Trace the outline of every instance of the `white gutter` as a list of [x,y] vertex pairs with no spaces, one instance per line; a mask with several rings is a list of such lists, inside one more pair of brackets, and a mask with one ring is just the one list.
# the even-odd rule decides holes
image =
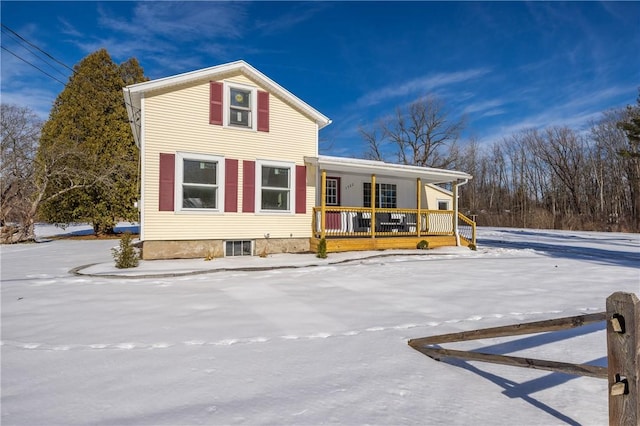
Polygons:
[[460,246],[460,238],[458,224],[458,214],[459,210],[458,203],[459,196],[458,192],[458,188],[468,183],[469,179],[465,179],[461,182],[457,181],[453,184],[454,188],[454,201],[454,222],[453,220],[454,228],[454,232],[456,240],[456,246]]
[[343,157],[321,156],[315,157],[305,157],[304,160],[311,165],[329,169],[333,171],[351,173],[356,173],[369,175],[372,174],[398,177],[411,178],[420,177],[425,184],[449,183],[458,180],[467,180],[472,177],[466,173],[456,171],[408,165],[389,163],[379,161],[359,159]]

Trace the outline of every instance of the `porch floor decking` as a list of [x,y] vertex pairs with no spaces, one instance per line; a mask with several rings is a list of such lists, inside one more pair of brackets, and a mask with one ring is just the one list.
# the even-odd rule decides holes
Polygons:
[[[380,250],[395,249],[416,249],[419,242],[425,239],[429,244],[429,248],[448,246],[456,246],[456,241],[455,236],[451,235],[446,235],[442,236],[376,236],[375,238],[367,237],[335,237],[329,236],[325,237],[327,253],[332,253],[350,251]],[[319,238],[312,237],[310,240],[310,252],[318,252]],[[460,244],[468,247],[469,243],[465,238],[460,238]]]

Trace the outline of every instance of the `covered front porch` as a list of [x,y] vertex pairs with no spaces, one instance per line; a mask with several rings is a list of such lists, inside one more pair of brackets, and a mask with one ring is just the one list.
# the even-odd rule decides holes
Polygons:
[[325,239],[328,252],[391,249],[415,249],[420,241],[427,240],[429,248],[460,245],[467,246],[476,244],[476,228],[474,222],[459,212],[456,216],[455,211],[407,209],[379,209],[342,207],[338,208],[329,208],[315,207],[313,218],[313,235],[310,241],[310,249],[315,252],[321,239]]
[[[317,205],[313,209],[310,249],[317,252],[319,242],[324,239],[327,252],[390,249],[415,249],[420,241],[426,241],[429,248],[441,246],[467,246],[476,244],[476,234],[475,223],[458,211],[458,187],[465,184],[472,177],[465,173],[455,171],[385,163],[377,161],[322,156],[304,159],[317,168]],[[433,203],[442,208],[434,209],[427,201],[430,191],[447,192],[450,203],[446,200]],[[351,197],[339,196],[341,187],[351,191]],[[435,184],[449,184],[452,192],[433,186]],[[358,200],[358,196],[365,207],[347,206]]]

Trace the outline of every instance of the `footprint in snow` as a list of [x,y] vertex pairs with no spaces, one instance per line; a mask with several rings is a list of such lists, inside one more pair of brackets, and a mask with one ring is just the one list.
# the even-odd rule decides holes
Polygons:
[[311,339],[317,338],[321,338],[325,339],[332,336],[330,333],[316,333],[318,334],[314,334],[309,336],[307,336]]
[[60,346],[56,346],[52,348],[55,351],[66,351],[70,349],[71,349],[71,347],[67,345],[62,345]]
[[90,347],[88,348],[95,349],[103,349],[107,347],[109,345],[103,344],[93,344],[88,346]]
[[392,328],[399,330],[408,329],[418,327],[418,325],[416,324],[403,324],[394,327]]

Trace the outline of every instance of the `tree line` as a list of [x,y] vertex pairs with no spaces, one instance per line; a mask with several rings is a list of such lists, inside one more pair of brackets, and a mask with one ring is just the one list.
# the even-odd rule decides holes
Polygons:
[[480,144],[476,139],[461,145],[459,138],[464,125],[464,119],[452,117],[442,101],[429,95],[403,108],[398,108],[394,116],[376,123],[369,128],[361,128],[360,132],[367,146],[365,156],[370,159],[387,160],[428,167],[441,167],[462,170],[472,175],[473,179],[460,188],[460,201],[461,211],[472,217],[482,226],[503,226],[533,228],[639,232],[640,228],[640,94],[636,105],[603,112],[600,119],[592,123],[588,130],[580,132],[565,126],[550,127],[543,129],[526,129],[489,144]]

